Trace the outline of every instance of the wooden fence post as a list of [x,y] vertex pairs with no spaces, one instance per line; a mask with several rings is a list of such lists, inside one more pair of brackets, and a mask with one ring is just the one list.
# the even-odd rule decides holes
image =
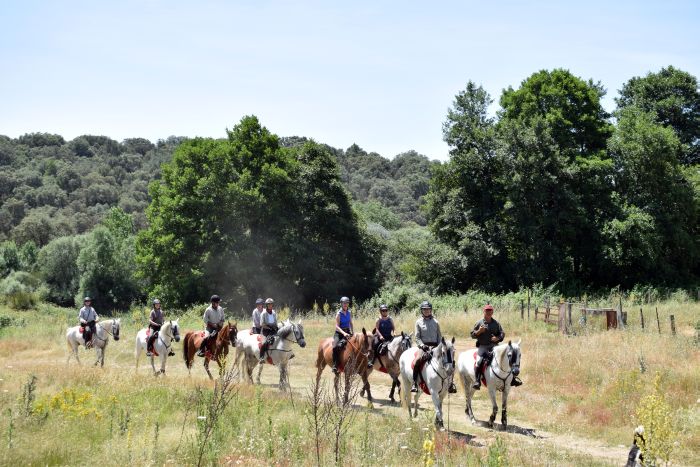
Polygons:
[[660,323],[658,312],[658,307],[656,307],[656,313],[657,325],[659,334],[661,334]]
[[572,305],[574,305],[570,302],[568,302],[567,305],[567,316],[568,326],[571,327],[572,325]]
[[521,319],[524,320],[524,300],[521,299]]
[[670,320],[672,335],[676,335],[675,319],[674,315],[670,315]]
[[624,329],[626,322],[626,318],[627,317],[623,318],[622,303],[622,299],[620,294],[619,299],[619,305],[617,314],[618,322],[618,326],[620,329]]
[[645,328],[645,324],[643,312],[642,308],[640,306],[640,310],[641,326],[642,330],[646,329]]
[[528,321],[530,318],[530,291],[528,288],[527,293],[527,309]]

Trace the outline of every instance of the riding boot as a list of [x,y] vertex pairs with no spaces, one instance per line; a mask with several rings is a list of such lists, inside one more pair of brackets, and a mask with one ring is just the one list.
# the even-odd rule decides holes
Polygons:
[[410,392],[414,393],[418,392],[418,380],[420,376],[420,370],[421,368],[420,361],[417,361],[413,369],[413,383]]
[[205,353],[207,345],[208,338],[204,338],[201,343],[197,355],[199,357],[205,357]]
[[268,350],[268,345],[266,341],[261,345],[260,352],[259,363],[261,364],[265,363],[267,350]]
[[514,376],[511,382],[511,386],[517,387],[518,386],[522,385],[524,383],[516,376]]
[[457,390],[455,385],[454,382],[451,382],[449,387],[448,389],[448,393],[453,393],[451,394],[457,393]]
[[153,341],[154,335],[150,335],[147,342],[147,351],[146,356],[149,357],[153,356]]
[[332,357],[333,363],[332,370],[335,374],[339,374],[338,365],[339,356],[340,348],[338,347],[333,347],[332,352]]
[[480,357],[477,362],[475,370],[475,381],[473,385],[472,384],[472,388],[476,390],[480,390],[481,384],[482,372],[481,368],[483,363],[483,359],[484,358]]

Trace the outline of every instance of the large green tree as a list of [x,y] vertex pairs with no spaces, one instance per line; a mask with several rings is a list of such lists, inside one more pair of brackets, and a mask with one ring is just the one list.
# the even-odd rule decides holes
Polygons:
[[258,295],[274,295],[290,303],[306,304],[320,297],[333,297],[340,293],[361,296],[368,296],[376,286],[377,253],[375,246],[360,228],[332,157],[324,148],[312,142],[286,149],[280,146],[278,137],[262,126],[256,117],[246,117],[229,132],[226,140],[196,139],[185,142],[177,150],[171,163],[163,165],[162,181],[151,185],[152,202],[148,209],[149,228],[140,234],[138,245],[141,270],[150,283],[152,291],[177,304],[197,303],[215,291],[241,305]]
[[682,145],[681,150],[678,154],[679,160],[685,164],[693,164],[700,163],[700,94],[697,78],[691,74],[670,66],[655,73],[649,73],[643,77],[634,77],[624,84],[616,101],[620,110],[632,106],[653,114],[655,120],[659,123],[674,130]]

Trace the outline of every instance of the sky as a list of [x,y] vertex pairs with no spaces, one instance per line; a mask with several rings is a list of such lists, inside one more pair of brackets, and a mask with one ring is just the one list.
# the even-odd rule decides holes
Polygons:
[[603,106],[614,111],[614,98],[625,81],[671,65],[700,77],[700,2],[690,1],[485,2],[468,0],[455,2],[372,1],[322,2],[126,0],[116,1],[0,1],[0,133],[14,138],[28,132],[53,132],[70,139],[83,134],[105,135],[120,141],[130,137],[144,137],[154,141],[173,135],[221,137],[245,115],[257,115],[266,127],[280,136],[304,136],[344,149],[354,143],[389,158],[411,149],[432,158],[446,160],[449,149],[442,139],[442,123],[455,95],[471,80],[483,86],[496,101],[490,110],[495,113],[501,91],[511,85],[516,89],[525,78],[542,69],[564,68],[587,80],[600,81],[608,91]]

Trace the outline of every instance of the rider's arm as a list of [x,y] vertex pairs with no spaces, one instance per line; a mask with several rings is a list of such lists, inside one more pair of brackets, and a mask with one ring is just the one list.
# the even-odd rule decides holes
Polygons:
[[342,333],[340,334],[344,334],[344,332],[340,327],[340,315],[338,312],[336,315],[335,323],[336,331]]
[[423,346],[424,344],[421,337],[421,330],[418,324],[418,322],[416,322],[415,329],[415,334],[416,344],[419,348]]
[[472,338],[477,339],[480,334],[481,333],[476,333],[479,331],[480,327],[480,321],[476,323],[473,329],[470,333],[470,335]]
[[442,336],[440,326],[438,321],[436,319],[435,321],[437,336],[437,341],[435,341],[439,343],[442,339]]
[[379,331],[379,325],[380,319],[378,318],[375,322],[375,333],[380,340],[384,340],[383,336],[382,335]]
[[504,340],[505,336],[505,335],[504,331],[502,327],[499,322],[498,327],[498,334],[495,336],[498,338],[498,342],[502,342]]
[[389,320],[391,324],[391,334],[393,337],[395,330],[395,326],[392,318],[389,318]]

